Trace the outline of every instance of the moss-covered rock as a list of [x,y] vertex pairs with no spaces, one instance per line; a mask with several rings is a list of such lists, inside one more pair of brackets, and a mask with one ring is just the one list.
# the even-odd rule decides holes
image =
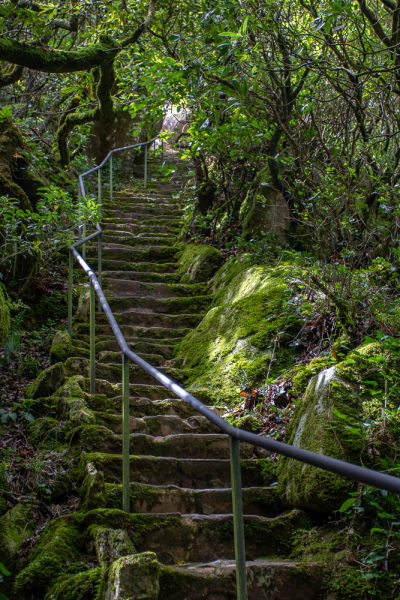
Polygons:
[[103,600],[104,594],[104,579],[105,575],[103,569],[99,568],[90,569],[72,576],[61,576],[55,586],[51,587],[43,600]]
[[[362,425],[363,415],[362,401],[354,385],[338,377],[336,366],[321,372],[311,380],[301,404],[296,411],[294,419],[288,429],[286,441],[291,445],[335,458],[356,463],[360,463],[360,454],[365,442]],[[279,487],[286,505],[321,513],[337,510],[348,495],[349,491],[354,491],[354,483],[338,475],[280,456],[278,469],[279,477]],[[359,431],[360,435],[351,434],[346,427]],[[345,415],[346,419],[338,419],[336,414]]]
[[50,359],[53,364],[60,362],[65,362],[70,357],[77,357],[81,356],[85,357],[89,357],[89,348],[81,347],[73,343],[67,331],[58,331],[55,335],[53,339],[50,351]]
[[68,302],[67,293],[56,291],[50,294],[41,295],[35,302],[34,309],[28,312],[24,320],[24,325],[28,330],[38,329],[43,325],[47,324],[49,320],[57,323],[66,318],[68,313]]
[[107,503],[104,478],[104,473],[96,469],[92,463],[87,463],[86,468],[86,476],[83,482],[80,492],[80,498],[79,509],[82,511],[88,511],[94,509],[105,507]]
[[216,274],[211,282],[214,295],[213,305],[200,324],[181,340],[175,351],[178,362],[183,368],[188,379],[188,386],[206,388],[210,389],[210,396],[216,403],[230,401],[237,398],[236,387],[243,388],[258,385],[264,382],[267,375],[276,376],[292,365],[293,350],[285,348],[285,341],[289,341],[297,332],[301,325],[297,316],[286,305],[286,294],[287,286],[283,277],[286,267],[275,269],[252,266],[248,255],[230,258]]
[[52,448],[58,446],[62,443],[64,436],[59,422],[55,419],[51,417],[40,417],[29,425],[28,441],[37,449]]
[[160,566],[154,553],[150,552],[143,553],[121,558],[113,563],[110,570],[108,587],[105,596],[105,600],[157,600],[159,595],[159,580]]
[[60,362],[42,371],[32,384],[28,385],[25,391],[26,397],[36,399],[42,397],[50,397],[62,384],[65,377],[63,364]]
[[124,530],[120,529],[114,529],[102,527],[99,527],[90,529],[91,544],[88,545],[91,553],[95,552],[100,566],[104,569],[108,569],[112,563],[122,557],[136,553],[135,549]]
[[79,526],[79,521],[75,518],[60,518],[53,521],[46,529],[42,535],[40,541],[34,548],[29,558],[28,564],[17,576],[14,585],[14,592],[16,596],[24,599],[43,598],[49,587],[55,583],[57,577],[68,572],[72,575],[86,569],[81,560],[81,554],[84,549],[84,541]]
[[34,522],[32,513],[26,505],[20,502],[0,518],[0,555],[3,563],[8,564],[14,558],[16,553],[21,549],[23,540],[30,537],[34,532],[36,528]]
[[189,244],[184,250],[179,262],[179,267],[176,273],[180,276],[183,283],[198,283],[208,281],[212,276],[218,266],[222,262],[223,258],[222,254],[216,249],[207,245],[201,245]]
[[2,285],[0,285],[0,342],[4,340],[6,337],[10,328],[10,312]]

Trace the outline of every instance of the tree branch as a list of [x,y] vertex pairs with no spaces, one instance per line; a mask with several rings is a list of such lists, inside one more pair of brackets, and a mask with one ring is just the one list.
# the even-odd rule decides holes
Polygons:
[[5,87],[14,83],[21,79],[23,73],[24,67],[22,66],[16,65],[13,70],[6,72],[8,73],[0,73],[0,88]]
[[121,46],[124,48],[132,44],[137,42],[140,37],[150,26],[154,19],[155,14],[156,2],[158,0],[151,0],[147,16],[145,20],[136,30],[131,36],[122,41]]

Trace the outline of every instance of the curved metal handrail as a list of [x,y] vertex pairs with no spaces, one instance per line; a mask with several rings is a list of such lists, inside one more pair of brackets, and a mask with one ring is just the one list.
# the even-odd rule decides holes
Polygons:
[[[368,485],[400,494],[400,478],[366,468],[297,447],[236,428],[214,412],[174,381],[130,350],[104,294],[101,285],[101,258],[99,264],[98,279],[77,248],[92,240],[99,237],[99,256],[101,257],[101,227],[97,223],[96,232],[70,246],[68,330],[72,334],[72,288],[73,258],[75,258],[90,279],[90,391],[95,394],[95,293],[99,301],[99,311],[104,311],[122,353],[123,440],[123,510],[129,511],[129,361],[135,363],[160,383],[218,427],[229,436],[231,453],[231,467],[236,570],[238,600],[247,600],[247,592],[244,535],[240,464],[239,440],[287,457]],[[113,153],[153,143],[157,137],[150,141],[111,151],[99,166],[79,176],[80,191],[85,197],[84,177],[102,168]]]

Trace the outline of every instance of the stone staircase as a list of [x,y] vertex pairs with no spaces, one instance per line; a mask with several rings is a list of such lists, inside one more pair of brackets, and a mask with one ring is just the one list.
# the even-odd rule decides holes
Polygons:
[[[153,551],[164,566],[160,580],[160,600],[219,600],[236,598],[229,450],[229,439],[182,400],[170,397],[171,393],[134,364],[130,368],[130,478],[131,512],[137,516],[134,544],[138,552]],[[171,152],[166,158],[177,167],[170,183],[151,181],[149,189],[127,189],[115,193],[112,205],[106,199],[103,211],[103,289],[130,348],[141,357],[184,385],[183,373],[174,362],[173,347],[190,329],[199,323],[209,302],[207,285],[184,285],[179,282],[174,245],[182,225],[183,209],[177,198],[189,176]],[[305,524],[306,516],[298,511],[283,512],[276,494],[274,463],[248,444],[241,444],[243,503],[244,508],[249,600],[310,600],[318,597],[320,575],[319,566],[295,563],[289,559],[295,532]],[[96,314],[96,423],[82,428],[79,443],[86,453],[85,461],[104,473],[108,508],[122,508],[122,489],[121,354],[104,314]],[[88,342],[88,323],[77,323],[74,329],[73,340]],[[87,261],[95,267],[97,259],[97,245],[93,243],[87,247]],[[207,390],[196,389],[193,393],[207,404]],[[221,415],[225,407],[210,407]]]

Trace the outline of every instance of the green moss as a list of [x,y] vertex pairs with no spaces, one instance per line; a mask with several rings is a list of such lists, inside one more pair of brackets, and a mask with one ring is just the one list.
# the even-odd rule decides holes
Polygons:
[[273,378],[291,366],[293,351],[284,347],[286,341],[296,334],[301,325],[296,315],[291,311],[286,303],[286,285],[282,277],[286,266],[279,270],[275,270],[249,266],[249,258],[245,256],[229,261],[219,270],[213,280],[214,297],[213,304],[217,304],[206,315],[196,329],[187,334],[175,349],[176,356],[188,379],[188,385],[210,389],[210,397],[216,402],[234,401],[237,397],[236,387],[256,386],[263,383],[268,373]]
[[180,276],[183,283],[196,283],[208,281],[212,276],[215,270],[223,259],[222,254],[215,248],[205,245],[193,245],[186,246],[180,258],[177,273]]
[[[362,424],[364,419],[362,404],[357,388],[347,381],[338,377],[335,367],[319,373],[309,384],[304,398],[296,409],[294,419],[287,429],[285,442],[318,453],[355,463],[360,463],[360,457],[366,441],[365,429]],[[354,483],[337,475],[281,456],[278,463],[279,489],[289,505],[317,512],[327,512],[338,509],[350,491],[354,491]],[[368,456],[364,462],[368,466]]]
[[80,342],[74,343],[71,339],[68,333],[64,331],[61,331],[56,333],[55,337],[54,337],[50,351],[50,358],[52,363],[54,364],[58,362],[65,362],[70,357],[89,357],[89,349]]
[[260,429],[260,424],[256,417],[252,415],[246,415],[235,420],[232,424],[236,427],[248,431],[252,432],[256,432]]
[[33,422],[29,426],[28,440],[36,449],[55,448],[64,442],[64,436],[62,428],[56,419],[49,417],[40,417]]
[[307,365],[299,365],[291,369],[290,373],[293,382],[293,386],[290,391],[291,395],[295,397],[299,396],[304,393],[311,378],[315,375],[321,370],[326,367],[327,361],[323,358],[318,358],[311,360]]
[[105,588],[104,577],[104,573],[102,569],[98,567],[76,575],[71,577],[65,576],[61,577],[56,585],[52,587],[46,595],[45,600],[74,600],[101,600]]
[[58,363],[46,369],[41,372],[32,384],[28,385],[25,391],[25,396],[28,398],[38,399],[37,398],[50,396],[60,387],[64,380],[64,368],[62,363]]
[[2,562],[9,566],[11,561],[15,558],[16,553],[21,549],[23,540],[33,535],[36,528],[34,522],[32,513],[27,506],[20,502],[0,518],[0,555],[2,558]]

